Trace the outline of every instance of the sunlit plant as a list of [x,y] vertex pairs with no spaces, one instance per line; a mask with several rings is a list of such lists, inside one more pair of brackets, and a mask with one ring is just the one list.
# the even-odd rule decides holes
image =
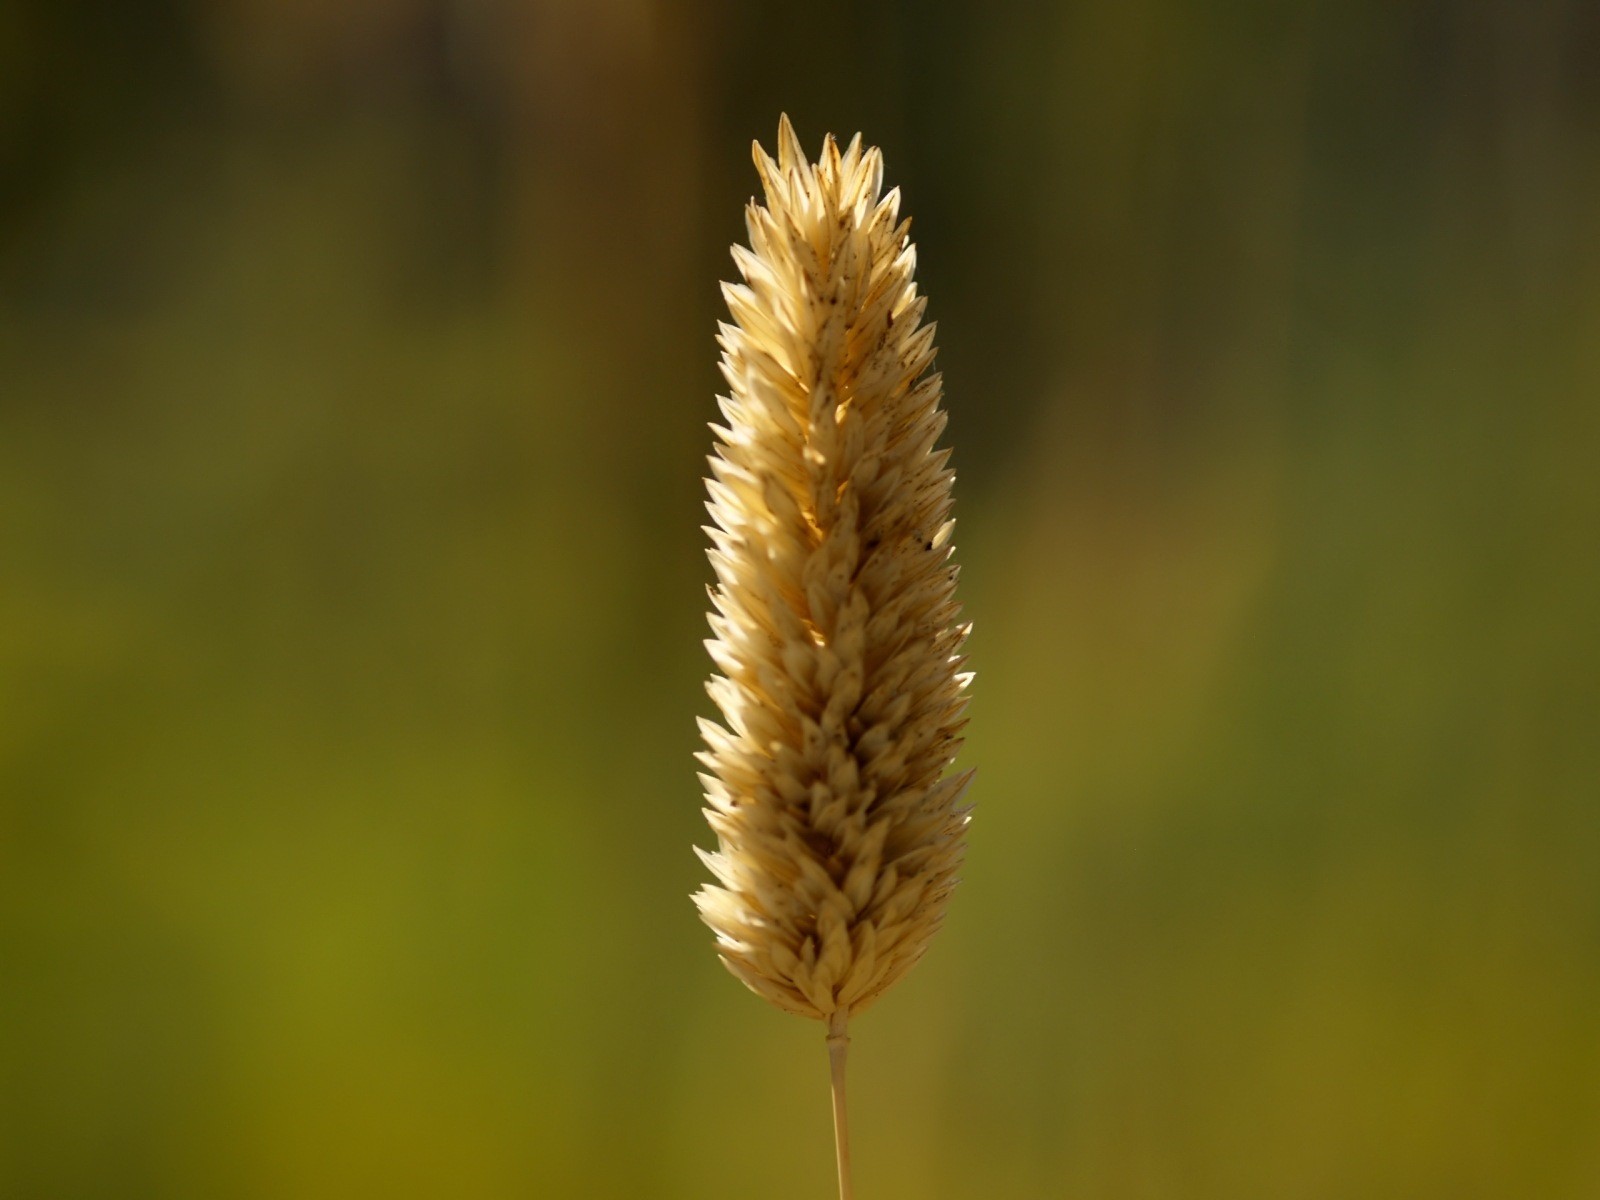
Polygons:
[[949,451],[935,448],[945,424],[933,339],[913,277],[916,257],[895,189],[882,196],[882,154],[856,137],[842,153],[830,134],[816,163],[808,162],[786,116],[779,124],[777,160],[753,147],[766,201],[746,207],[749,246],[732,249],[743,283],[723,285],[733,324],[721,324],[722,371],[727,383],[709,481],[713,568],[710,653],[718,671],[707,684],[724,722],[703,721],[706,812],[719,849],[701,855],[716,879],[694,897],[726,966],[779,1009],[826,1022],[841,1198],[852,1194],[844,1083],[848,1025],[919,960],[942,921],[963,856],[970,771],[951,773],[965,722],[964,626],[954,595]]

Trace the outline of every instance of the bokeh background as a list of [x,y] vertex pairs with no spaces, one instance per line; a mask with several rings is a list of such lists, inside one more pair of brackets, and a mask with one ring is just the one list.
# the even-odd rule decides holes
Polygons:
[[714,409],[717,287],[755,182],[748,147],[789,111],[806,143],[863,129],[906,194],[946,376],[975,686],[966,761],[980,767],[967,879],[930,957],[855,1028],[851,1105],[864,1198],[1589,1198],[1600,1191],[1600,8],[1585,0],[972,4],[447,0],[13,0],[0,8],[0,1196],[33,1197],[827,1197],[834,1183],[821,1030],[770,1010],[723,973],[686,897],[702,880],[693,716],[707,712],[701,476]]

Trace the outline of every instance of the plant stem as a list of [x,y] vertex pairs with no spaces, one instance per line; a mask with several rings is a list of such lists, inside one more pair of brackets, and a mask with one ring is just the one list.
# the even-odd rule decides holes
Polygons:
[[827,1039],[831,1072],[832,1103],[836,1148],[840,1200],[853,1200],[846,1102],[845,1076],[846,1058],[849,1042],[846,1030],[849,1014],[848,1008],[840,1007],[833,1012],[829,1020]]

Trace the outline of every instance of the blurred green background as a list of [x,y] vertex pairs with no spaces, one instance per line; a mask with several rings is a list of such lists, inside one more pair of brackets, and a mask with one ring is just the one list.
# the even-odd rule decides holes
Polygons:
[[718,289],[755,180],[748,148],[788,110],[811,150],[825,131],[865,131],[906,193],[945,369],[975,683],[966,761],[980,767],[967,879],[929,959],[856,1027],[851,1100],[862,1198],[1594,1198],[1600,1186],[1600,8],[1583,0],[986,4],[443,0],[14,1],[0,8],[0,1195],[7,1197],[828,1197],[834,1184],[821,1029],[766,1008],[722,971],[686,896],[702,879],[693,715],[708,712],[701,477],[714,407]]

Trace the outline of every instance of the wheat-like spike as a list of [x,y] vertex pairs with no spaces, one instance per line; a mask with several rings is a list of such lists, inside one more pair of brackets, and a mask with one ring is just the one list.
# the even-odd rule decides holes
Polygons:
[[756,143],[754,157],[767,202],[746,207],[749,246],[732,249],[743,282],[722,287],[734,324],[720,325],[721,367],[728,386],[708,483],[714,584],[708,648],[718,671],[707,685],[726,723],[703,721],[706,815],[720,846],[702,857],[716,878],[694,897],[725,965],[752,989],[785,1011],[827,1021],[840,1072],[846,1025],[914,965],[938,928],[961,863],[970,772],[946,775],[961,744],[967,681],[950,543],[952,473],[936,443],[944,426],[932,336],[913,278],[915,254],[895,189],[882,196],[882,155],[855,138],[842,153],[830,134],[816,163],[807,162],[787,117],[781,119],[776,162]]

